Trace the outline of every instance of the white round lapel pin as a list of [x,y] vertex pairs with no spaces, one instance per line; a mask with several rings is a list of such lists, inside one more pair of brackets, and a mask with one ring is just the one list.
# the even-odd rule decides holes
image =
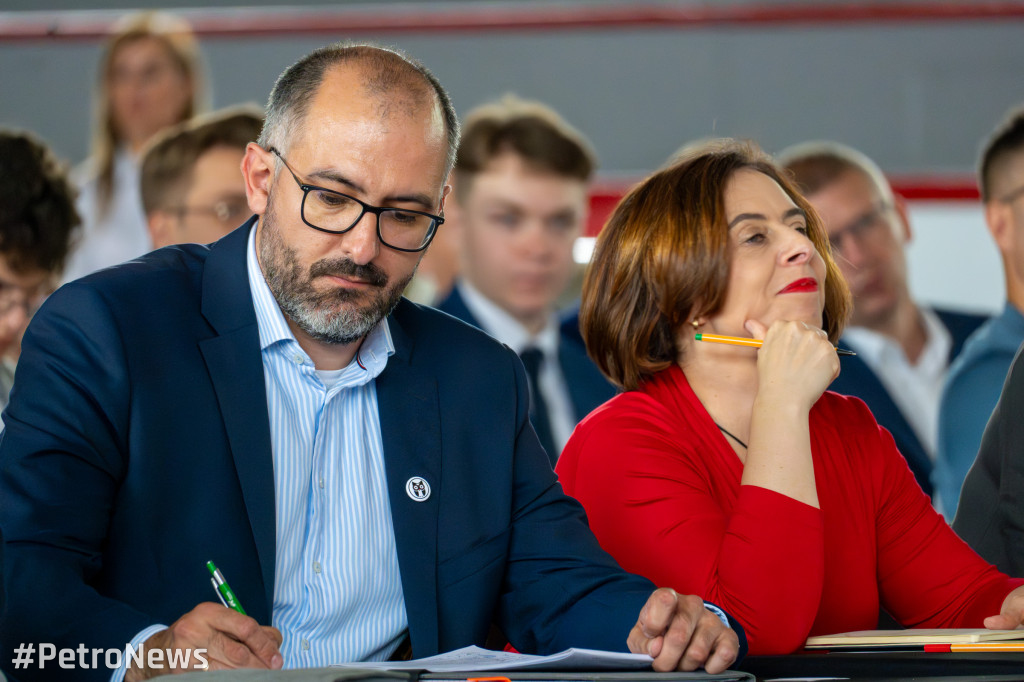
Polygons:
[[426,501],[430,497],[431,491],[429,483],[421,477],[415,476],[408,479],[406,486],[406,490],[407,494],[413,501],[420,502]]

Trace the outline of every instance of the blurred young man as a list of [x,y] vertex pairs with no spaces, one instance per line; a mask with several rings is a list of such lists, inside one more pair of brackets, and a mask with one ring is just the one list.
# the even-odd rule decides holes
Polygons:
[[854,296],[854,311],[840,343],[858,352],[857,357],[845,358],[839,378],[830,386],[830,390],[863,398],[880,424],[888,429],[926,494],[933,494],[931,478],[936,448],[939,395],[950,363],[957,356],[967,336],[982,323],[984,317],[919,306],[910,296],[904,247],[912,237],[905,207],[875,163],[860,152],[834,142],[808,142],[780,152],[779,160],[794,176],[805,195],[820,214],[829,233],[833,251]]
[[983,324],[964,346],[964,350],[951,367],[942,396],[939,416],[938,453],[934,478],[942,505],[941,510],[951,521],[956,512],[961,486],[978,452],[985,427],[998,400],[1009,368],[1024,337],[1024,195],[1024,109],[1017,109],[993,132],[982,153],[979,164],[978,181],[985,210],[986,223],[1000,253],[1004,270],[1007,300],[1002,313]]
[[0,131],[0,408],[5,408],[13,382],[21,336],[38,306],[55,285],[63,269],[73,235],[81,221],[74,205],[76,192],[68,181],[65,170],[43,144],[28,134],[10,131]]
[[241,163],[247,145],[258,137],[263,124],[262,111],[256,107],[233,107],[192,119],[163,132],[144,152],[141,167],[141,193],[149,234],[154,248],[181,243],[210,243],[232,231],[250,214],[246,199]]
[[596,163],[588,142],[555,112],[542,104],[507,96],[500,101],[481,106],[467,116],[455,167],[453,199],[447,216],[461,233],[462,274],[450,296],[437,307],[482,329],[518,352],[528,371],[531,394],[531,420],[553,463],[577,422],[616,392],[590,361],[581,342],[560,332],[556,304],[574,275],[573,246],[584,225],[588,206],[587,185]]

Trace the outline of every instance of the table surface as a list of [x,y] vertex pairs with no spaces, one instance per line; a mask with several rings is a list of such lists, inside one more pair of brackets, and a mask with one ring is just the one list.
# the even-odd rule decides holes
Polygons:
[[868,652],[808,652],[785,656],[749,656],[740,664],[739,669],[753,674],[759,679],[770,679],[780,677],[845,677],[860,680],[873,680],[940,679],[951,680],[957,678],[976,680],[983,676],[987,679],[1011,679],[1024,680],[1024,652],[976,652],[942,653],[872,651]]

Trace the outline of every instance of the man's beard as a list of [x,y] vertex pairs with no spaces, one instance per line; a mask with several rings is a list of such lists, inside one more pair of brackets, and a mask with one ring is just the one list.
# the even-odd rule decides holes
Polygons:
[[[283,313],[310,337],[320,342],[343,345],[352,343],[364,337],[385,317],[390,314],[398,303],[413,273],[390,286],[388,277],[382,269],[371,263],[360,265],[347,258],[325,259],[314,262],[306,274],[295,250],[284,243],[275,225],[276,213],[273,209],[272,197],[268,197],[268,208],[262,219],[262,236],[259,248],[260,261],[268,285]],[[372,289],[353,290],[335,287],[325,291],[317,291],[312,284],[315,279],[326,275],[354,277],[370,285]],[[357,306],[356,301],[363,296],[372,299],[362,307]]]

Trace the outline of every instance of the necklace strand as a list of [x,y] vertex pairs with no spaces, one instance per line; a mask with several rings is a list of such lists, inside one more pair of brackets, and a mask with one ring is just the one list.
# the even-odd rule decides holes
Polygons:
[[741,440],[733,434],[716,422],[715,421],[715,425],[727,436],[731,438],[737,442],[741,446],[745,449],[748,449],[747,445]]

